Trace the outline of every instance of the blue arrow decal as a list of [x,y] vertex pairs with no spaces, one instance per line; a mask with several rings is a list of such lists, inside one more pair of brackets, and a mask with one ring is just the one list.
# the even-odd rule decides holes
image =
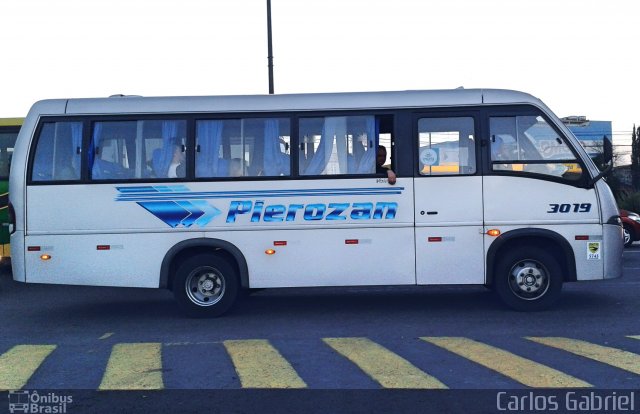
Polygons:
[[199,218],[205,213],[192,204],[194,202],[186,201],[176,201],[176,204],[182,208],[189,213],[186,217],[182,219],[181,223],[185,227],[189,227]]
[[216,217],[221,214],[220,210],[204,201],[200,200],[194,200],[190,201],[164,201],[142,202],[136,203],[173,228],[181,226],[187,228],[191,227],[194,223],[200,227],[205,226]]
[[205,227],[209,222],[222,213],[221,211],[207,202],[203,200],[194,200],[190,202],[204,213],[195,221],[195,224],[200,227]]
[[141,206],[154,215],[173,228],[175,228],[186,218],[191,214],[175,202],[171,201],[167,201],[165,202],[138,202],[137,204]]

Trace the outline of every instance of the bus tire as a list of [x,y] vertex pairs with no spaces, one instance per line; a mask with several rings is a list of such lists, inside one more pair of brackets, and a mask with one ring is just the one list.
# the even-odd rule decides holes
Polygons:
[[189,257],[182,261],[177,269],[173,283],[174,296],[179,306],[186,315],[196,318],[213,317],[220,316],[232,307],[238,297],[239,285],[237,270],[225,257],[212,253],[200,253]]
[[518,311],[537,311],[547,309],[556,303],[560,297],[563,280],[562,268],[554,256],[541,248],[530,246],[532,247],[520,247],[508,252],[497,262],[494,279],[495,291],[503,302],[509,307]]

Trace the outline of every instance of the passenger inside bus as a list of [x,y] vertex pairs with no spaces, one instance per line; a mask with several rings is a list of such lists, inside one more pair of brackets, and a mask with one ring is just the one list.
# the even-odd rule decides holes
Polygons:
[[245,173],[246,169],[245,164],[243,160],[239,158],[233,158],[229,164],[229,176],[232,177],[240,177],[245,176]]
[[[503,137],[499,136],[493,136],[491,142],[491,161],[498,161],[513,160],[514,156],[508,147],[505,143]],[[514,170],[513,164],[507,163],[497,163],[493,165],[493,170]],[[522,166],[518,166],[520,170]]]
[[386,147],[382,145],[378,145],[376,157],[376,174],[383,174],[387,176],[389,184],[394,185],[396,182],[396,175],[394,171],[390,168],[383,167],[387,157]]
[[175,178],[184,177],[186,172],[185,167],[185,154],[183,151],[182,146],[177,142],[174,146],[173,157],[171,163],[168,168],[167,177],[170,178]]

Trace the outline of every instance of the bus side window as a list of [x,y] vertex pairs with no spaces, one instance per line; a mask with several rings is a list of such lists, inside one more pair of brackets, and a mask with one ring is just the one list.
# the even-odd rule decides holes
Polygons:
[[144,120],[95,122],[92,130],[91,146],[89,150],[89,165],[92,180],[124,180],[150,178],[167,179],[185,178],[186,174],[186,120],[163,120]]
[[418,153],[419,157],[418,166],[420,175],[426,176],[437,175],[464,175],[475,174],[476,170],[475,154],[474,119],[470,117],[452,117],[448,118],[421,118],[418,122],[419,146]]
[[560,136],[546,121],[542,116],[530,115],[520,115],[522,116],[498,117],[490,117],[490,131],[491,167],[493,171],[499,172],[508,171],[519,174],[529,173],[545,176],[551,176],[572,181],[580,180],[582,176],[582,171],[576,157]]
[[37,140],[34,159],[32,167],[31,176],[32,181],[39,181],[43,182],[52,181],[67,181],[80,179],[80,151],[82,139],[82,122],[48,122],[43,124]]
[[210,120],[196,120],[196,162],[195,169],[197,178],[219,178],[251,177],[264,176],[269,177],[290,175],[290,158],[288,153],[290,146],[290,122],[288,118],[244,118],[240,119]]
[[376,174],[376,157],[378,145],[382,144],[391,147],[391,133],[393,121],[391,116],[383,116],[365,115],[363,116],[333,116],[300,119],[299,130],[300,141],[298,170],[301,175],[353,175]]

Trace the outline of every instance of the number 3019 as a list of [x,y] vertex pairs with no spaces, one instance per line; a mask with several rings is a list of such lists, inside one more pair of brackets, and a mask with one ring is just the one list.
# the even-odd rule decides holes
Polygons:
[[568,213],[572,212],[577,213],[585,213],[590,211],[591,207],[591,203],[576,203],[572,204],[549,204],[550,209],[546,213]]

